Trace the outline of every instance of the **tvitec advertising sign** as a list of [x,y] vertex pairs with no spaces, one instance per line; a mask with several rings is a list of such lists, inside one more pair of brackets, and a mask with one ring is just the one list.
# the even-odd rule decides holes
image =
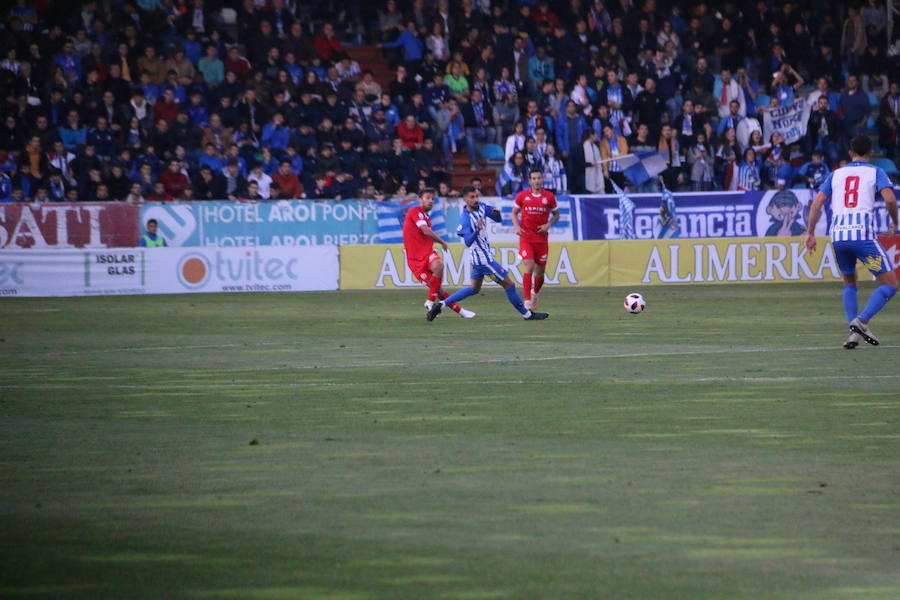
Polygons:
[[256,292],[336,290],[338,285],[338,249],[335,245],[297,248],[207,248],[199,249],[167,248],[84,251],[71,250],[53,251],[24,250],[0,252],[0,296],[68,296],[218,292]]

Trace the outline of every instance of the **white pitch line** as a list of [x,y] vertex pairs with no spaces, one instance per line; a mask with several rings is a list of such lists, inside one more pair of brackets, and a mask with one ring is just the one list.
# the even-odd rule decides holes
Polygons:
[[[103,387],[114,389],[123,389],[146,390],[158,387],[167,390],[234,388],[282,387],[289,388],[334,387],[364,387],[382,384],[394,386],[433,386],[435,382],[348,382],[329,381],[325,382],[246,382],[142,385],[136,384],[119,384],[103,385]],[[633,383],[699,383],[722,382],[748,382],[765,383],[795,381],[808,381],[809,377],[793,376],[749,377],[721,376],[723,377],[679,378],[632,378],[614,377],[580,382],[569,380],[503,380],[498,383],[505,384],[563,385],[587,385],[598,382]],[[838,375],[816,377],[817,380],[841,381],[856,380],[887,380],[900,379],[900,375]],[[61,384],[11,384],[0,385],[0,389],[65,389],[72,386]],[[483,386],[485,382],[475,381],[453,382],[453,385],[464,385]]]
[[[785,352],[837,351],[835,347],[755,347],[743,349],[716,349],[692,351],[646,352],[633,353],[603,354],[562,355],[543,357],[505,358],[491,358],[460,360],[444,360],[439,363],[443,365],[458,365],[492,363],[497,364],[528,362],[542,362],[566,360],[585,360],[654,357],[718,354],[739,354],[756,353],[777,351]],[[410,363],[395,362],[374,365],[370,363],[355,363],[336,365],[307,365],[283,367],[266,367],[259,369],[238,369],[238,371],[244,370],[261,371],[278,371],[367,368],[373,366],[390,366],[407,367],[420,366],[420,363]],[[900,349],[900,345],[880,345],[884,349]]]
[[[768,352],[797,352],[842,351],[834,346],[806,347],[759,347],[726,349],[719,347],[706,350],[622,353],[612,354],[581,354],[515,358],[487,358],[440,361],[444,365],[460,365],[489,363],[494,364],[503,364],[525,362],[548,362],[566,360],[585,360],[658,357],[717,354],[744,354]],[[176,350],[242,348],[251,348],[263,346],[280,346],[287,349],[291,345],[274,342],[263,342],[255,344],[241,344],[237,343],[213,345],[134,347],[85,350],[81,351],[47,352],[43,355],[75,355],[89,353],[99,353],[160,350]],[[270,367],[243,369],[234,369],[238,371],[278,371],[400,367],[419,367],[421,363],[392,361],[390,362],[376,362],[323,365],[305,365],[281,367]],[[898,349],[900,345],[879,345],[880,349]]]
[[36,355],[75,355],[95,353],[108,353],[123,352],[146,351],[158,351],[206,349],[222,349],[240,347],[257,347],[262,346],[281,345],[277,342],[263,342],[251,345],[236,343],[225,344],[205,345],[173,346],[139,347],[106,348],[96,349],[88,349],[76,351],[49,351],[42,353],[36,353]]

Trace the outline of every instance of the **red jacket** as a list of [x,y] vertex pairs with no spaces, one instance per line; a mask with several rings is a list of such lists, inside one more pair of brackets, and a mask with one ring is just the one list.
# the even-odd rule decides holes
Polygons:
[[163,119],[170,121],[174,121],[178,114],[179,104],[175,102],[167,103],[160,99],[154,104],[154,113],[157,121]]
[[417,124],[411,129],[407,129],[405,122],[401,122],[396,129],[397,136],[402,139],[404,146],[411,149],[415,149],[422,146],[424,139],[424,133],[421,127]]
[[183,195],[184,189],[190,185],[188,178],[182,172],[174,173],[167,170],[159,177],[159,181],[164,184],[165,192],[176,199],[180,199]]
[[326,38],[320,34],[315,36],[313,41],[316,54],[324,61],[332,61],[333,57],[335,53],[343,53],[344,51],[343,47],[339,40],[335,38]]
[[272,177],[273,184],[277,185],[279,190],[278,197],[283,198],[298,199],[302,197],[303,192],[303,188],[296,174],[284,175],[277,171]]

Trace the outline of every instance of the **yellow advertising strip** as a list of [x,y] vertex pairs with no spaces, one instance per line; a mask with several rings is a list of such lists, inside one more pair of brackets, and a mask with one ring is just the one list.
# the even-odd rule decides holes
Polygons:
[[[712,284],[839,281],[840,274],[829,237],[818,238],[818,249],[813,255],[805,251],[801,237],[766,237],[762,238],[734,238],[563,242],[551,243],[545,285],[590,287],[595,286],[642,286],[664,284]],[[395,289],[420,286],[407,267],[402,245],[340,246],[340,289]],[[463,244],[451,244],[449,253],[445,253],[445,285],[452,288],[467,285],[470,271]],[[520,264],[516,244],[495,244],[497,262],[510,270],[517,283],[521,283]],[[861,281],[871,277],[860,263],[858,271]]]
[[[799,282],[834,281],[841,278],[829,237],[818,237],[818,249],[813,255],[806,252],[801,237],[765,237],[761,238],[732,238],[618,241],[610,242],[610,286],[692,283],[720,284],[724,283]],[[865,281],[866,271],[860,266],[859,276]]]
[[[398,244],[382,245],[346,245],[340,247],[340,288],[345,290],[356,289],[396,289],[421,286],[408,268],[402,245]],[[600,241],[550,243],[545,285],[556,286],[609,286],[609,243]],[[471,269],[468,259],[464,259],[464,244],[450,244],[450,251],[444,253],[445,271],[444,286],[449,287],[462,287],[468,285]],[[518,253],[518,245],[514,243],[498,243],[493,245],[496,251],[495,258],[503,267],[508,268],[517,283],[521,283],[520,260]]]

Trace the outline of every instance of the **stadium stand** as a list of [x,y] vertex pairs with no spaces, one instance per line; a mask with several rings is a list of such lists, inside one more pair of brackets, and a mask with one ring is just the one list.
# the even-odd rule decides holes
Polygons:
[[[0,134],[0,201],[129,199],[247,199],[247,183],[257,181],[262,198],[384,198],[429,186],[458,189],[477,176],[486,188],[514,194],[523,184],[525,170],[544,169],[548,180],[567,181],[568,192],[585,192],[584,142],[593,138],[606,153],[622,138],[632,151],[657,150],[666,154],[665,182],[672,189],[740,189],[739,180],[764,188],[815,184],[804,168],[817,150],[831,169],[846,159],[847,139],[862,131],[872,136],[884,166],[898,158],[900,46],[897,29],[891,31],[884,3],[758,2],[533,0],[296,1],[292,0],[88,0],[64,2],[16,0],[3,17],[0,87],[4,90]],[[765,107],[789,105],[796,97],[811,101],[808,134],[792,143],[759,135]],[[753,164],[742,164],[750,146],[757,152]],[[604,126],[612,126],[613,138],[604,139]],[[546,159],[551,145],[558,160]],[[616,179],[615,161],[606,165]]]

